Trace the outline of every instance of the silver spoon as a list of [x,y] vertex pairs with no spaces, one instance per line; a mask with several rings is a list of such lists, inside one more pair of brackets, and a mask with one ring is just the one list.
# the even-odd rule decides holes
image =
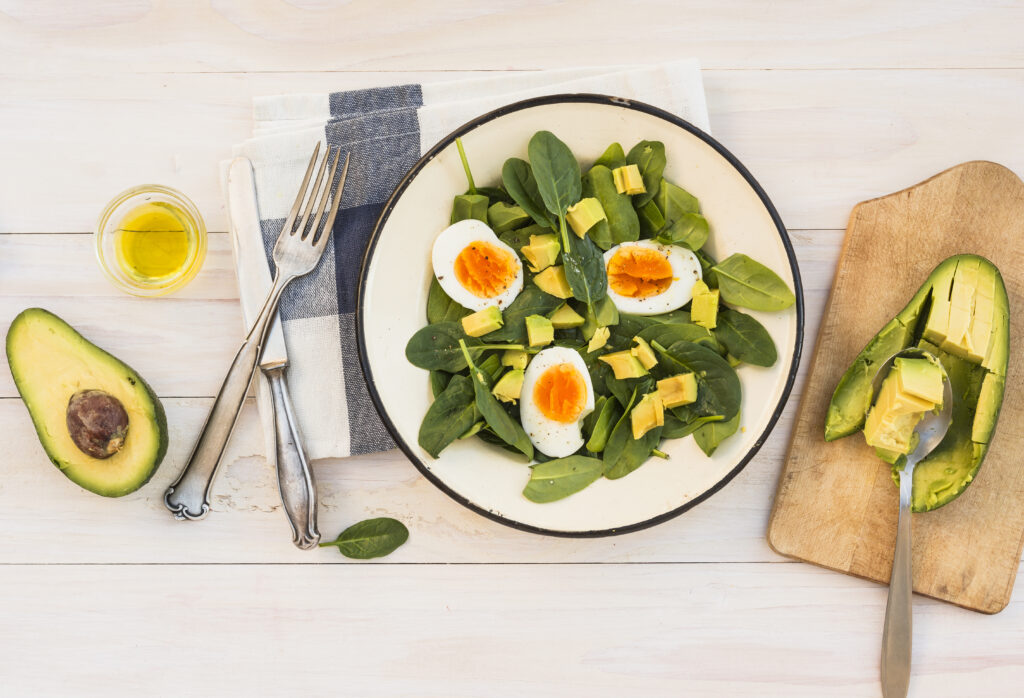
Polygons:
[[[881,681],[884,698],[906,698],[909,685],[912,643],[912,599],[911,508],[913,473],[915,466],[938,446],[945,436],[952,421],[952,390],[948,376],[940,361],[936,361],[943,373],[943,402],[941,411],[927,413],[914,430],[919,436],[918,446],[906,458],[906,464],[900,472],[900,502],[897,535],[883,630],[881,661]],[[881,384],[897,357],[936,359],[929,352],[919,349],[906,349],[890,357],[879,369],[873,381],[873,402],[877,397]]]

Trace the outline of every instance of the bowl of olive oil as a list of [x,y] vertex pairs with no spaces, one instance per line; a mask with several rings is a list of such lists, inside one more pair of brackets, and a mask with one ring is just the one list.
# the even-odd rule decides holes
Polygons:
[[207,237],[204,223],[195,205],[183,194],[169,187],[158,185],[143,185],[122,192],[109,203],[101,215],[96,228],[95,243],[100,266],[111,282],[128,293],[141,296],[158,296],[174,292],[192,280],[202,266],[206,253]]

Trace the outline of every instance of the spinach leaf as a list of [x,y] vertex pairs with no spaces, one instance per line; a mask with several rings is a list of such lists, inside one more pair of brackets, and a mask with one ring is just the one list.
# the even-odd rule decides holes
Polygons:
[[758,366],[771,366],[777,361],[777,350],[769,333],[756,319],[744,313],[722,306],[718,311],[717,325],[714,331],[716,338],[726,349],[728,353],[741,361]]
[[656,238],[665,226],[665,218],[655,201],[651,200],[642,206],[636,209],[639,222],[641,237],[647,239]]
[[717,277],[722,300],[730,304],[755,310],[774,311],[785,309],[794,304],[795,296],[784,281],[773,271],[742,253],[735,253],[712,268]]
[[601,477],[604,466],[603,462],[595,458],[579,455],[573,455],[534,465],[531,471],[530,479],[523,491],[523,496],[536,503],[545,503],[560,500],[583,489]]
[[534,448],[528,436],[519,422],[512,419],[491,392],[489,382],[484,373],[474,365],[465,341],[460,339],[459,345],[469,368],[475,394],[476,406],[484,420],[493,432],[504,441],[526,455],[528,459],[532,459],[534,455]]
[[718,288],[718,282],[717,277],[713,269],[716,263],[714,259],[703,249],[693,250],[700,263],[702,271],[702,279],[709,288]]
[[[635,470],[645,463],[660,442],[663,427],[656,427],[647,432],[638,440],[632,439],[631,426],[628,420],[620,424],[613,433],[606,448],[605,467],[604,476],[609,479],[618,479],[627,475]],[[610,461],[607,456],[607,451],[611,448],[612,440],[616,438],[616,432],[622,432],[624,441],[621,449],[615,459]]]
[[709,456],[713,454],[722,441],[735,433],[739,426],[740,416],[738,412],[731,420],[710,422],[701,426],[693,432],[695,441],[704,453]]
[[470,350],[475,351],[517,349],[523,349],[523,344],[483,344],[480,339],[466,336],[459,322],[443,322],[425,326],[415,333],[406,346],[406,358],[415,366],[428,370],[439,370],[453,373],[461,371],[467,367],[459,345],[460,340],[464,340]]
[[596,197],[603,207],[607,220],[599,222],[587,233],[598,246],[605,250],[616,244],[639,239],[640,223],[636,212],[628,195],[619,193],[616,188],[611,170],[603,165],[595,165],[585,175],[582,183],[583,197]]
[[626,156],[622,146],[616,142],[610,145],[598,159],[594,164],[594,166],[600,165],[606,167],[610,170],[627,165]]
[[682,438],[695,432],[699,427],[710,422],[722,421],[720,416],[716,416],[697,417],[691,416],[685,420],[680,418],[676,413],[676,409],[665,411],[665,423],[662,432],[662,438]]
[[587,237],[580,239],[565,233],[564,217],[561,222],[563,246],[562,251],[563,266],[567,282],[573,293],[573,297],[589,306],[606,297],[608,283],[604,265],[604,258],[597,246]]
[[368,559],[386,556],[408,541],[409,532],[405,525],[395,519],[382,517],[362,521],[344,530],[335,541],[319,543],[320,547],[336,546],[344,556],[354,559]]
[[519,205],[511,205],[500,202],[496,202],[489,207],[487,213],[487,222],[497,235],[523,226],[532,219]]
[[468,184],[468,192],[471,196],[477,194],[477,190],[475,184],[464,148],[462,143],[461,138],[456,138],[456,145],[467,180]]
[[701,214],[693,213],[683,213],[670,220],[666,217],[665,229],[657,236],[657,240],[664,244],[673,244],[683,246],[691,250],[699,249],[706,243],[709,236],[709,226],[707,221]]
[[451,224],[464,220],[471,219],[481,220],[486,223],[489,200],[486,196],[475,194],[466,194],[454,197],[453,206],[450,221]]
[[453,374],[443,371],[433,370],[429,372],[429,377],[432,396],[436,399],[446,388],[451,379]]
[[434,458],[438,458],[441,451],[468,431],[479,418],[475,404],[474,391],[471,380],[464,375],[455,375],[441,394],[431,403],[421,424],[418,436],[418,444]]
[[527,226],[503,232],[498,236],[500,241],[512,248],[522,261],[527,261],[521,248],[530,244],[530,237],[552,232],[536,224],[532,224]]
[[525,324],[525,318],[530,315],[548,315],[565,301],[542,291],[533,284],[527,284],[523,290],[503,311],[503,326],[497,330],[483,336],[482,339],[488,342],[500,342],[504,341],[522,343],[527,341],[527,334]]
[[609,370],[605,375],[606,386],[610,394],[614,396],[623,407],[629,404],[631,397],[634,392],[640,396],[654,391],[655,387],[654,377],[647,375],[636,378],[616,379],[613,372]]
[[487,196],[491,203],[501,202],[507,204],[514,204],[515,202],[503,188],[499,187],[476,187],[476,193],[482,195]]
[[441,286],[437,279],[433,277],[430,284],[427,297],[426,316],[429,324],[444,322],[456,322],[471,312],[450,298]]
[[678,341],[685,341],[703,345],[720,354],[725,354],[724,350],[712,333],[704,327],[690,323],[680,323],[662,324],[652,324],[640,331],[637,335],[649,343],[656,342],[666,347],[671,345]]
[[528,146],[529,157],[539,192],[545,206],[550,213],[560,218],[564,218],[567,208],[581,199],[581,174],[579,164],[569,148],[550,131],[538,131],[531,139]]
[[695,374],[698,385],[697,401],[689,406],[698,416],[720,415],[726,420],[731,419],[738,413],[741,401],[741,385],[735,370],[721,356],[704,346],[684,341],[678,341],[666,348],[656,342],[651,345],[659,354],[666,368],[672,373],[691,372]]
[[637,165],[642,177],[646,191],[633,197],[633,206],[640,208],[655,197],[658,192],[666,164],[666,157],[664,144],[658,141],[645,141],[638,142],[630,151],[626,157],[627,164]]
[[518,206],[528,213],[533,220],[539,225],[546,228],[553,228],[554,224],[546,209],[530,164],[520,158],[509,158],[504,164],[502,170],[502,181],[505,189]]
[[624,410],[612,429],[604,449],[603,456],[606,472],[615,465],[625,448],[627,440],[632,440],[630,412],[637,398],[637,390],[633,389],[627,402],[624,403]]
[[622,416],[620,406],[616,399],[609,399],[605,398],[599,409],[592,414],[598,414],[585,446],[586,450],[593,453],[599,453],[604,450],[612,429]]

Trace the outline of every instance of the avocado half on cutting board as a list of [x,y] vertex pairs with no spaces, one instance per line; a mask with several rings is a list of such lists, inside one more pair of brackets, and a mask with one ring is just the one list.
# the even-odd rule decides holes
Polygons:
[[[863,430],[873,396],[873,379],[880,366],[892,355],[911,346],[926,350],[940,360],[949,377],[953,395],[953,417],[948,433],[939,446],[916,466],[913,476],[912,510],[919,513],[937,509],[959,496],[975,478],[989,445],[1003,398],[1009,348],[1009,305],[1005,285],[998,269],[988,260],[975,255],[955,255],[939,264],[907,305],[867,345],[838,382],[826,415],[825,438],[829,442]],[[876,449],[877,455],[893,466],[894,479],[905,461],[903,454]]]
[[19,314],[12,323],[6,338],[7,357],[18,390],[29,412],[41,443],[49,458],[68,478],[85,489],[103,496],[116,497],[135,491],[149,480],[165,455],[168,444],[166,417],[161,403],[148,385],[136,372],[119,360],[88,341],[60,318],[41,308],[30,308]]

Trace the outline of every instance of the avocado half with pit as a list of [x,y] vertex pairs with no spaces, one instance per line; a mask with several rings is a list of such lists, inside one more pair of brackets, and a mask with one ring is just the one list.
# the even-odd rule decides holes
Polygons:
[[168,442],[166,418],[162,405],[147,383],[130,367],[88,341],[60,318],[43,309],[30,308],[18,315],[12,323],[6,338],[7,357],[18,390],[30,414],[40,441],[50,460],[71,480],[85,489],[103,496],[116,497],[135,491],[150,479],[166,453]]
[[[954,255],[937,266],[908,304],[867,344],[838,383],[828,409],[825,428],[825,441],[832,441],[863,430],[873,396],[873,380],[878,369],[892,355],[911,346],[924,349],[938,358],[947,372],[953,393],[952,424],[940,445],[914,468],[912,510],[919,513],[936,509],[958,497],[974,479],[986,453],[1002,404],[1009,348],[1009,303],[1004,283],[998,269],[986,259],[975,255]],[[880,457],[893,464],[894,475],[905,460],[897,454],[881,452]]]

